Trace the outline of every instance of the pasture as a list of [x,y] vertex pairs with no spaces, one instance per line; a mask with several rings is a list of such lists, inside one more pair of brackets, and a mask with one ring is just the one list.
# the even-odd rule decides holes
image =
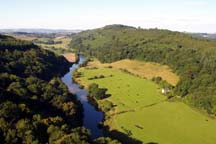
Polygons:
[[56,42],[60,41],[62,43],[50,44],[37,44],[40,46],[50,48],[54,48],[58,49],[56,48],[68,49],[69,47],[68,46],[71,40],[71,38],[64,36],[66,37],[57,37],[52,39],[50,38],[38,38],[39,41],[46,42],[50,40],[54,40],[52,41]]
[[[67,36],[61,36],[63,37],[49,38],[39,38],[35,40],[40,42],[36,42],[36,45],[40,46],[41,48],[46,49],[52,51],[57,54],[59,55],[67,53],[72,53],[74,52],[73,49],[70,49],[69,46],[68,46],[71,40],[71,38]],[[49,41],[55,42],[53,44],[49,44]]]
[[90,67],[98,67],[98,68],[111,66],[116,69],[125,69],[130,72],[143,78],[151,79],[158,76],[165,80],[169,83],[173,85],[176,85],[179,80],[179,76],[172,72],[172,70],[167,66],[152,62],[147,62],[135,60],[124,59],[116,62],[111,63],[107,63],[103,64],[99,62],[101,61],[96,60],[89,62],[88,65]]
[[[97,83],[101,87],[109,89],[108,90],[107,94],[111,94],[111,96],[105,99],[111,102],[115,105],[110,111],[106,113],[104,124],[105,125],[109,126],[111,130],[117,130],[129,135],[129,136],[140,140],[146,143],[153,142],[161,144],[204,144],[215,144],[216,138],[215,134],[216,132],[216,120],[210,118],[194,110],[185,104],[181,102],[168,102],[165,96],[160,93],[160,88],[154,83],[148,80],[126,73],[114,68],[92,68],[86,67],[88,68],[80,68],[81,76],[78,80],[79,82],[87,87],[90,83]],[[105,77],[103,78],[89,80],[91,77],[102,75]],[[99,107],[103,105],[103,100],[98,100]]]

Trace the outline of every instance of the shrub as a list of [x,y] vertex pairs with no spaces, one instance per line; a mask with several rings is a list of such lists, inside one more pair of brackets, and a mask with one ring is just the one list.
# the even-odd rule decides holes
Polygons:
[[100,99],[102,99],[106,97],[106,93],[107,89],[103,88],[99,88],[98,85],[99,84],[93,83],[91,84],[90,84],[88,88],[88,92],[89,96],[95,98],[99,100]]
[[113,103],[107,100],[103,101],[103,102],[100,108],[101,108],[102,111],[106,112],[110,111],[113,107],[114,106]]

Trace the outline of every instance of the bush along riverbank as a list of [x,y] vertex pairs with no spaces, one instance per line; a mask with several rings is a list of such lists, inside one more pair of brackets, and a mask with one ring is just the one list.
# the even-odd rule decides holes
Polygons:
[[81,76],[79,72],[78,74],[77,68],[85,66],[87,63],[85,62],[89,60],[84,57],[85,56],[80,56],[79,61],[71,66],[70,68],[70,72],[65,75],[62,79],[68,87],[68,88],[72,93],[76,94],[77,97],[80,101],[83,107],[83,127],[84,127],[90,130],[91,134],[91,139],[95,141],[92,142],[97,143],[111,144],[116,144],[120,143],[120,142],[111,138],[107,135],[103,135],[103,133],[102,129],[99,128],[98,124],[102,122],[103,121],[104,113],[100,111],[97,108],[97,102],[93,99],[91,97],[87,97],[87,90],[83,89],[84,87],[85,86],[80,86],[76,81],[76,77],[80,77]]

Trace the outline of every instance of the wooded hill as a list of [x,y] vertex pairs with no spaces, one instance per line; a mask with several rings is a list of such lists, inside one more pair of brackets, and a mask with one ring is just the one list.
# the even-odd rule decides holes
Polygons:
[[[106,138],[101,138],[94,140],[91,139],[89,131],[82,127],[82,107],[80,103],[73,94],[69,93],[67,87],[63,83],[59,77],[66,73],[70,64],[62,56],[58,56],[53,53],[46,50],[43,50],[31,43],[26,41],[17,40],[11,37],[0,35],[0,143],[13,144],[22,144],[20,143],[33,144],[56,143],[62,144],[73,143],[77,144],[88,143],[107,143],[113,140]],[[113,143],[117,143],[117,141],[113,141]]]
[[139,60],[156,62],[170,66],[180,77],[180,80],[174,90],[174,94],[183,98],[190,104],[211,114],[216,114],[216,42],[205,39],[194,38],[188,34],[166,30],[152,29],[145,29],[137,28],[121,25],[110,25],[98,29],[85,31],[72,36],[71,47],[84,54],[98,58],[102,62],[111,62],[127,58],[132,59],[137,59]]

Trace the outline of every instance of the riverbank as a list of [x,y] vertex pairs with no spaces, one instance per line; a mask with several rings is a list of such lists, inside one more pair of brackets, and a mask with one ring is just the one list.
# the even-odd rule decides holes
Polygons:
[[[104,107],[103,109],[103,104],[107,101],[102,100],[98,100],[94,98],[88,96],[88,101],[91,105],[95,107],[96,110],[100,111],[104,114],[103,119],[104,120],[98,123],[98,127],[103,131],[103,135],[109,137],[110,137],[119,141],[122,143],[140,144],[143,142],[134,138],[130,137],[129,135],[115,129],[111,129],[109,125],[105,124],[105,121],[108,120],[106,119],[112,115],[113,114],[108,115],[107,110],[106,112]],[[76,82],[80,87],[85,89],[86,90],[88,89],[88,85],[85,84],[80,81],[79,78],[75,78],[73,77],[74,82]]]
[[98,128],[98,123],[102,121],[104,116],[103,117],[103,113],[98,111],[90,104],[89,103],[87,97],[87,93],[85,89],[81,89],[80,86],[73,81],[72,72],[78,68],[80,64],[81,64],[85,61],[85,57],[81,56],[79,56],[79,58],[78,63],[74,63],[70,68],[68,73],[67,73],[62,77],[62,81],[65,83],[68,88],[69,91],[77,96],[77,98],[81,103],[83,106],[83,126],[91,131],[91,133],[92,139],[97,138],[103,136],[103,134],[102,130]]

